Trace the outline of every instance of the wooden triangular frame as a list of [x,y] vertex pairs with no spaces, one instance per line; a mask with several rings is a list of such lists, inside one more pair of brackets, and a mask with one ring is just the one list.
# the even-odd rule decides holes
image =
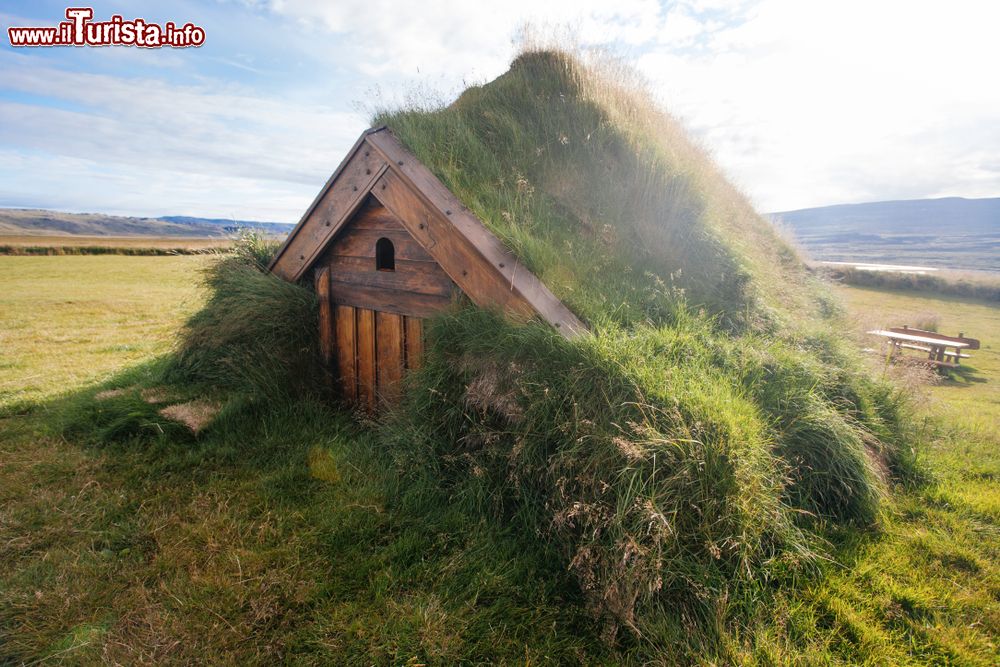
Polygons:
[[537,315],[567,337],[586,331],[585,325],[483,225],[386,127],[367,130],[359,139],[288,237],[269,267],[274,274],[291,281],[299,280],[371,195],[396,216],[407,230],[427,251],[462,291],[478,306],[498,308],[519,319],[527,319]]

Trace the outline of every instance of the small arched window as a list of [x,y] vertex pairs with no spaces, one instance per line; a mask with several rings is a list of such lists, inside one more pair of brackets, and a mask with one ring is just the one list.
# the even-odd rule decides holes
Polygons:
[[375,248],[376,269],[380,271],[395,271],[394,245],[388,238],[384,237],[377,240]]

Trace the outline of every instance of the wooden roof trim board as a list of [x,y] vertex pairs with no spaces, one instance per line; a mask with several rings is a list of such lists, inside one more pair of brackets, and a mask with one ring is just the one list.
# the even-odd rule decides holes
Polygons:
[[319,256],[328,243],[364,202],[374,183],[388,167],[380,155],[365,144],[366,133],[361,137],[321,191],[298,224],[292,231],[272,261],[269,269],[278,276],[291,281],[297,281]]
[[[567,338],[587,330],[585,325],[485,227],[483,223],[466,207],[386,128],[375,128],[364,133],[290,235],[270,265],[273,273],[290,280],[298,280],[370,193],[395,215],[449,276],[478,306],[497,306],[516,317],[527,318],[537,314]],[[350,203],[345,207],[334,204],[337,197],[346,197]]]

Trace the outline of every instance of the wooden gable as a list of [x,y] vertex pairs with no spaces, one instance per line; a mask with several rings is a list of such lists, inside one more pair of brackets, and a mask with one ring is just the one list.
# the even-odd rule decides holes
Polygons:
[[[370,196],[321,254],[313,266],[318,269],[324,267],[329,268],[331,300],[335,303],[423,318],[447,308],[459,293],[458,287],[436,261],[406,229],[399,220],[374,197]],[[391,258],[392,267],[380,267],[378,253],[380,246],[387,258]]]
[[424,344],[423,319],[450,307],[463,294],[480,306],[498,308],[516,319],[542,318],[568,337],[585,330],[583,324],[485,228],[486,227],[384,128],[365,132],[278,252],[270,267],[274,274],[296,282],[312,270],[320,306],[319,318],[321,353],[332,371],[342,398],[369,411],[396,399],[402,374],[421,365]]
[[[402,146],[387,128],[377,128],[364,133],[332,176],[277,254],[270,267],[276,275],[289,280],[300,280],[328,250],[332,241],[342,233],[358,235],[359,227],[349,224],[365,206],[370,211],[376,201],[426,253],[459,290],[480,306],[498,308],[514,318],[523,320],[538,316],[567,337],[586,330],[582,322],[533,275],[518,260],[433,174]],[[351,298],[357,301],[386,285],[373,283],[389,279],[365,277],[366,285],[337,279],[336,269],[331,266],[331,290],[346,290],[340,294],[345,298],[348,283],[355,290]],[[347,271],[347,262],[339,267]]]
[[340,395],[351,403],[373,411],[380,402],[393,402],[397,396],[399,383],[405,371],[419,367],[422,361],[424,339],[423,319],[449,307],[461,291],[433,258],[392,213],[370,195],[314,262],[314,277],[320,305],[320,339],[322,357],[334,373]]

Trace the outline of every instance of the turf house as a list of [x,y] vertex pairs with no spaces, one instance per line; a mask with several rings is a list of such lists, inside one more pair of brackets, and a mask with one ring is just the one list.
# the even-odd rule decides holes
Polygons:
[[289,280],[298,280],[311,268],[319,304],[319,336],[324,363],[333,365],[342,397],[371,409],[393,395],[404,371],[419,366],[423,348],[423,319],[448,309],[459,295],[467,296],[477,305],[497,308],[516,317],[538,316],[568,336],[583,330],[583,325],[535,276],[519,265],[518,259],[383,127],[364,132],[270,264],[273,273]]
[[698,653],[720,627],[753,614],[770,591],[816,573],[830,529],[870,531],[892,486],[917,476],[908,406],[892,385],[873,375],[844,335],[841,308],[801,259],[626,68],[604,60],[540,49],[522,54],[494,81],[468,88],[449,104],[418,104],[377,114],[281,248],[262,243],[212,265],[207,306],[189,321],[171,370],[172,377],[240,394],[254,418],[264,420],[276,404],[295,410],[313,397],[364,433],[365,445],[390,472],[401,505],[430,499],[498,534],[513,535],[573,582],[564,594],[612,646],[625,646],[654,662],[662,647]]

